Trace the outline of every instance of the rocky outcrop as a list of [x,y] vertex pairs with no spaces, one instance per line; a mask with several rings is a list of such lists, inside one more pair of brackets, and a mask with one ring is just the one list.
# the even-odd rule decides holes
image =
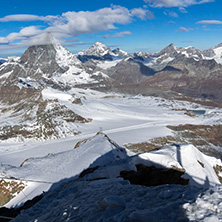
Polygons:
[[184,173],[185,172],[174,169],[155,168],[154,166],[148,167],[142,164],[137,164],[136,167],[137,171],[124,171],[120,172],[120,176],[124,178],[124,180],[129,180],[131,184],[137,185],[148,186],[157,186],[165,184],[175,184],[188,185],[189,181],[189,179],[185,179],[181,177]]

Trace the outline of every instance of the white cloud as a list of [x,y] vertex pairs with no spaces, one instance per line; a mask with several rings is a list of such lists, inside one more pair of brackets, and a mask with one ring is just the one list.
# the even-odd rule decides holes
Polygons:
[[10,42],[4,37],[0,37],[0,44],[6,44]]
[[0,18],[0,22],[4,22],[17,21],[33,21],[40,20],[44,20],[44,17],[40,16],[25,14],[19,14],[17,15],[9,15],[2,18]]
[[67,12],[62,14],[62,19],[59,20],[54,22],[51,27],[50,27],[46,30],[49,31],[53,33],[63,33],[67,35],[73,36],[77,36],[83,34],[96,33],[94,32],[105,31],[110,29],[114,29],[118,28],[114,25],[117,24],[127,24],[131,22],[133,16],[128,9],[123,7],[114,6],[111,8],[105,8],[95,11],[89,11],[71,12]]
[[[144,20],[154,17],[152,13],[148,10],[144,8],[137,8],[130,10],[124,7],[111,5],[111,7],[104,8],[94,11],[78,11],[80,12],[71,11],[61,14],[63,15],[54,16],[50,15],[46,16],[41,16],[26,14],[14,15],[10,15],[0,18],[0,22],[6,22],[21,21],[25,22],[32,21],[43,21],[45,26],[30,26],[22,28],[18,33],[14,32],[7,35],[9,36],[0,36],[0,44],[8,44],[13,45],[16,47],[20,46],[25,47],[29,46],[30,44],[34,44],[38,43],[45,42],[45,36],[47,36],[47,33],[51,33],[55,37],[60,39],[68,37],[75,37],[84,34],[90,34],[102,31],[107,31],[113,29],[118,29],[118,25],[125,25],[133,22],[135,18]],[[112,37],[120,37],[125,35],[132,34],[129,32],[119,32]],[[42,28],[46,26],[46,28]]]
[[164,14],[168,16],[176,18],[179,17],[177,13],[172,11],[165,11]]
[[191,28],[180,27],[177,31],[178,32],[188,32],[194,30]]
[[11,22],[16,21],[21,22],[38,21],[44,21],[49,22],[54,21],[58,19],[58,16],[50,16],[52,15],[46,16],[40,16],[28,14],[16,14],[14,15],[9,15],[2,18],[0,18],[0,22]]
[[8,36],[4,37],[0,37],[0,44],[9,43],[13,42],[18,40],[27,39],[34,36],[39,35],[42,31],[35,26],[28,26],[30,27],[26,27],[22,29],[21,29],[19,33],[15,33],[15,32],[9,34]]
[[131,10],[131,14],[136,17],[140,18],[141,20],[152,19],[154,18],[154,14],[150,11],[146,9],[140,8],[135,8]]
[[222,23],[222,21],[216,20],[204,20],[196,22],[196,24],[209,25],[221,25]]
[[187,8],[182,7],[179,7],[180,12],[183,13],[187,13],[189,12],[185,9]]
[[214,0],[143,0],[147,3],[152,7],[159,8],[166,7],[170,8],[171,7],[177,7],[181,8],[188,7],[194,5],[207,3],[212,2],[214,2]]
[[116,33],[113,35],[111,35],[107,34],[109,35],[104,35],[103,38],[107,38],[120,37],[124,37],[126,35],[131,35],[133,34],[129,31],[125,31],[123,32]]
[[19,33],[21,36],[28,37],[34,36],[41,33],[41,30],[35,26],[28,26],[30,27],[26,27],[21,30],[20,31]]

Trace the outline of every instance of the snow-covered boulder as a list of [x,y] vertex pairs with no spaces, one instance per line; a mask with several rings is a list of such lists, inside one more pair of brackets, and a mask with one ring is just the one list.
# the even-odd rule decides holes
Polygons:
[[[92,174],[87,176],[91,181],[94,178],[113,178],[122,176],[126,179],[134,181],[136,176],[137,178],[135,184],[148,184],[148,186],[156,183],[162,184],[173,183],[186,184],[186,179],[189,185],[192,185],[198,187],[204,187],[206,188],[217,185],[220,185],[221,175],[219,171],[222,167],[221,160],[216,158],[205,155],[192,145],[170,145],[148,152],[133,156],[97,170],[97,171]],[[157,180],[158,178],[158,182],[150,183],[149,180]],[[152,171],[155,171],[155,175],[153,175]],[[168,172],[166,169],[173,170]],[[137,182],[142,179],[141,183]],[[128,171],[131,175],[127,174]],[[157,177],[163,177],[162,179]],[[170,179],[167,177],[171,177]]]

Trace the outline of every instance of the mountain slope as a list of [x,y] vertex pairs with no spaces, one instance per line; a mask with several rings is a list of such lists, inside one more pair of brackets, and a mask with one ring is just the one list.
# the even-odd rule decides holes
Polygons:
[[178,57],[169,63],[167,67],[160,72],[157,73],[152,77],[146,81],[147,85],[151,85],[154,87],[158,87],[162,88],[166,90],[171,90],[182,94],[188,96],[195,98],[199,98],[210,99],[219,103],[222,101],[221,92],[222,66],[214,60],[203,60],[197,61],[192,58],[187,58],[184,56],[180,56],[182,57]]
[[30,158],[26,160],[22,163],[20,167],[3,166],[1,174],[3,174],[4,170],[4,176],[18,178],[24,181],[28,181],[26,188],[20,194],[10,201],[7,205],[8,206],[16,205],[24,201],[24,192],[25,194],[25,202],[29,197],[29,199],[41,194],[43,191],[47,191],[53,183],[57,182],[63,179],[73,177],[78,175],[84,170],[88,168],[92,168],[106,165],[127,157],[125,149],[120,147],[112,141],[105,135],[99,132],[97,135],[93,137],[78,143],[74,149],[67,151],[55,154],[50,154],[45,157],[39,158]]
[[204,50],[203,53],[206,59],[214,59],[216,62],[221,64],[222,62],[222,43],[220,43],[220,44],[207,50]]

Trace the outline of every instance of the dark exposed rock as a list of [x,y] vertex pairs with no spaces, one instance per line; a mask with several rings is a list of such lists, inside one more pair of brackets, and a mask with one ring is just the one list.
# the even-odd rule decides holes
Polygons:
[[82,171],[79,176],[79,178],[82,178],[91,173],[92,173],[99,168],[99,166],[95,166],[97,167],[87,168],[87,169]]
[[3,222],[7,222],[11,220],[13,219],[11,218],[14,218],[19,215],[22,210],[28,209],[30,208],[42,199],[43,195],[38,195],[40,196],[37,196],[31,200],[26,201],[24,205],[20,207],[16,208],[8,208],[4,207],[0,208],[0,221]]
[[175,184],[188,185],[189,181],[189,179],[185,179],[180,177],[185,173],[174,169],[164,169],[153,167],[155,166],[149,167],[145,166],[141,164],[137,164],[139,165],[136,165],[137,171],[124,171],[120,172],[121,178],[122,176],[125,180],[129,180],[131,184],[137,185],[150,186],[156,186],[166,184]]
[[152,69],[146,66],[141,63],[135,62],[134,60],[130,59],[119,62],[115,67],[110,68],[108,71],[108,75],[114,79],[124,84],[135,83],[133,84],[141,83],[141,82],[146,80],[150,76],[154,75],[155,71]]

